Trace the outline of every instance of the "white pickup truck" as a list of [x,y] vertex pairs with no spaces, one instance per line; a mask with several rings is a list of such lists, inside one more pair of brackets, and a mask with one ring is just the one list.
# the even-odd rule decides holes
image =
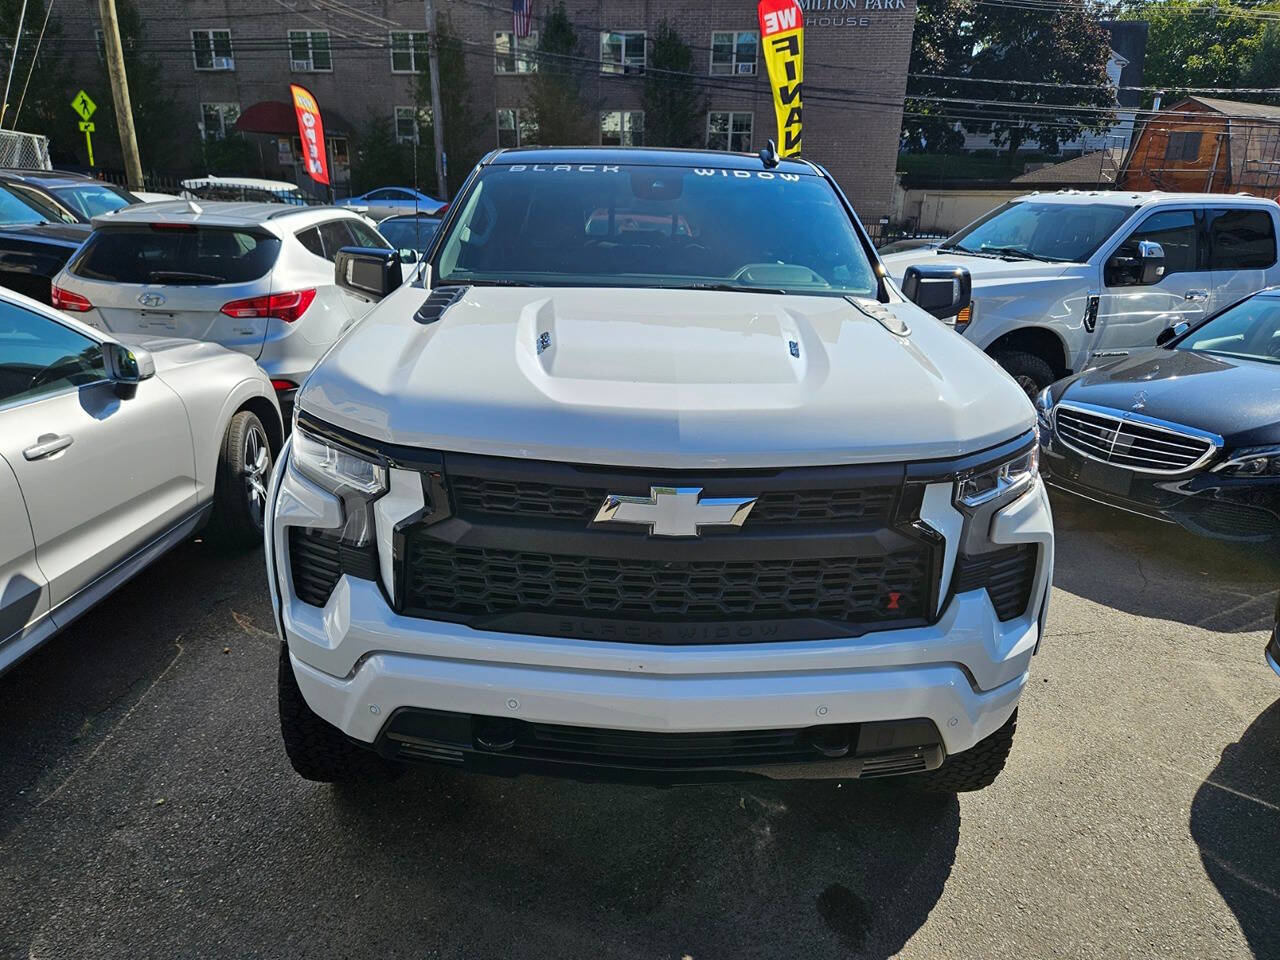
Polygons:
[[1063,191],[1023,196],[999,207],[934,248],[886,256],[883,261],[891,276],[901,281],[908,266],[945,263],[966,267],[972,276],[972,305],[953,320],[956,330],[991,355],[1033,396],[1050,382],[1087,367],[1096,360],[1151,347],[1164,328],[1193,322],[1280,280],[1276,241],[1280,208],[1275,201],[1241,195]]
[[278,680],[283,741],[300,775],[326,782],[389,774],[410,760],[496,773],[533,770],[589,779],[843,778],[908,774],[937,791],[973,790],[991,783],[1004,765],[1043,621],[1052,569],[1053,525],[1037,462],[1034,407],[992,361],[937,320],[967,303],[967,276],[908,274],[918,307],[887,281],[849,204],[826,172],[807,162],[709,152],[595,148],[508,150],[488,157],[469,178],[415,276],[403,283],[396,252],[351,249],[338,254],[337,282],[381,302],[322,359],[300,390],[293,433],[269,495],[268,570],[283,646]]

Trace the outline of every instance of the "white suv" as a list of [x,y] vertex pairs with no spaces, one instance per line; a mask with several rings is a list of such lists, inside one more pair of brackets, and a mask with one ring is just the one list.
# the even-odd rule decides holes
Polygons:
[[989,353],[1032,395],[1054,380],[1103,360],[1152,347],[1165,327],[1190,324],[1280,280],[1277,239],[1280,228],[1280,208],[1275,201],[1243,195],[1063,191],[1023,196],[999,207],[933,249],[886,256],[883,261],[893,277],[901,279],[909,266],[955,264],[972,272],[972,307],[953,321],[956,330]]
[[[584,778],[867,777],[911,772],[936,790],[978,789],[995,779],[1011,746],[1018,702],[1042,633],[1054,551],[1050,509],[1038,474],[1033,406],[991,360],[887,284],[865,233],[831,177],[811,163],[717,153],[596,148],[509,151],[489,156],[473,173],[410,285],[382,282],[392,255],[340,255],[339,275],[382,303],[318,365],[299,395],[296,425],[269,492],[268,574],[283,643],[278,687],[283,738],[296,771],[329,782],[392,773],[403,761],[428,761],[499,773],[533,769]],[[907,284],[939,314],[963,305],[965,283],[916,271]]]
[[368,302],[341,290],[334,282],[334,258],[341,247],[389,248],[387,243],[367,220],[352,211],[329,207],[301,207],[267,203],[172,201],[135,206],[95,218],[92,236],[54,280],[53,305],[81,320],[111,334],[130,333],[210,340],[253,357],[272,379],[287,420],[297,387],[328,347],[370,308]]

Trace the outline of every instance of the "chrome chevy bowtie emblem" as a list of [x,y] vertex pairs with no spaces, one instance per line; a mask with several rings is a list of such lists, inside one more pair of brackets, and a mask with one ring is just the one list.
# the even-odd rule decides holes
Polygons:
[[647,525],[652,536],[675,537],[693,537],[699,535],[703,526],[741,526],[756,503],[756,498],[701,498],[701,488],[652,486],[648,497],[625,496],[610,494],[606,496],[594,519],[595,523],[626,523]]
[[162,294],[156,293],[143,293],[138,296],[138,302],[144,306],[149,307],[157,307],[162,305],[166,302],[166,298]]

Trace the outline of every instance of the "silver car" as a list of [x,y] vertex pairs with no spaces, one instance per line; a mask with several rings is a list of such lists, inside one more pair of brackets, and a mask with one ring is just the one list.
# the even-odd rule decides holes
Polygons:
[[270,381],[250,358],[212,344],[172,338],[109,337],[28,298],[0,289],[0,673],[172,547],[204,527],[206,537],[229,547],[251,547],[261,543],[266,481],[282,441],[283,425]]
[[260,203],[177,201],[136,206],[94,219],[92,236],[54,280],[53,305],[106,332],[172,336],[213,341],[254,358],[272,379],[287,421],[296,389],[319,358],[342,333],[370,309],[371,304],[340,289],[334,283],[334,259],[340,247],[390,247],[368,220],[353,211],[330,207],[301,207]]

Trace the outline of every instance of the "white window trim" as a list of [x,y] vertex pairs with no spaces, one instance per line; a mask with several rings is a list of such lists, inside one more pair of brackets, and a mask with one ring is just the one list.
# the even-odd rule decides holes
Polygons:
[[[493,30],[494,52],[494,74],[500,76],[525,76],[537,72],[537,66],[535,58],[540,34],[538,30],[531,30],[529,36],[524,38],[517,37],[514,30]],[[498,37],[503,34],[509,35],[515,45],[512,52],[514,69],[510,71],[499,69],[500,57],[498,50]],[[523,59],[526,63],[528,68],[523,71],[519,69],[519,62]]]
[[[421,127],[426,121],[423,109],[414,105],[396,105],[393,109],[394,132],[397,144],[412,143],[416,145],[420,143]],[[399,126],[402,111],[408,111],[415,119],[414,134],[412,138],[401,137]]]
[[[748,110],[708,110],[706,125],[706,148],[717,150],[721,148],[710,147],[710,137],[712,133],[711,122],[712,114],[724,114],[728,116],[729,121],[726,146],[723,151],[728,153],[739,152],[733,150],[733,120],[735,116],[747,115],[751,117],[751,138],[754,138],[754,111]],[[747,146],[748,151],[750,147],[750,141]]]
[[618,109],[607,109],[599,111],[599,143],[603,145],[605,117],[616,114],[620,119],[619,133],[620,137],[628,133],[635,133],[634,129],[628,129],[627,117],[631,115],[640,115],[640,130],[643,144],[644,116],[644,111],[639,109],[630,109],[620,108]]
[[[231,29],[223,28],[210,28],[206,29],[191,29],[190,34],[194,69],[203,72],[224,72],[235,71],[235,62],[233,41]],[[215,33],[223,33],[227,34],[228,45],[231,49],[231,53],[226,59],[230,61],[228,66],[216,66],[215,45],[212,38]],[[211,63],[209,67],[200,67],[198,60],[198,49],[196,45],[196,35],[201,35],[208,39]]]
[[241,112],[239,103],[230,101],[212,101],[210,102],[200,102],[199,108],[200,123],[202,127],[202,138],[206,143],[211,139],[210,131],[206,122],[206,108],[214,108],[219,118],[219,134],[212,139],[225,139],[229,134],[226,107],[235,108],[236,118],[231,120],[230,125],[234,125]]
[[647,69],[647,30],[618,29],[600,31],[599,55],[600,59],[600,73],[621,76],[628,75],[626,59],[626,39],[623,43],[622,61],[616,65],[604,59],[607,39],[610,35],[619,34],[629,37],[640,36],[642,60],[638,71],[633,71],[631,75],[643,74]]
[[[709,75],[725,77],[747,76],[754,77],[758,74],[758,68],[760,53],[760,39],[758,30],[735,30],[712,30],[711,35],[711,44],[709,50],[709,56],[708,67]],[[714,72],[714,61],[715,35],[726,33],[734,35],[732,68],[729,73],[718,74]],[[738,72],[737,47],[736,36],[741,33],[752,33],[756,35],[756,56],[752,62],[752,70],[749,74]]]
[[[389,43],[389,51],[392,73],[398,75],[416,75],[423,72],[417,62],[416,56],[417,46],[414,40],[416,36],[426,36],[427,30],[395,30],[388,33]],[[395,57],[396,51],[394,38],[395,34],[407,34],[409,38],[409,51],[411,68],[407,70],[397,69],[395,65]]]
[[[332,37],[329,30],[317,30],[306,28],[291,28],[286,33],[291,72],[304,72],[329,73],[333,72]],[[329,42],[328,48],[329,64],[328,68],[319,68],[315,66],[313,39],[314,34],[324,34]],[[293,35],[300,33],[306,35],[308,56],[307,61],[310,65],[304,68],[295,67],[295,63],[300,62],[293,59]]]

